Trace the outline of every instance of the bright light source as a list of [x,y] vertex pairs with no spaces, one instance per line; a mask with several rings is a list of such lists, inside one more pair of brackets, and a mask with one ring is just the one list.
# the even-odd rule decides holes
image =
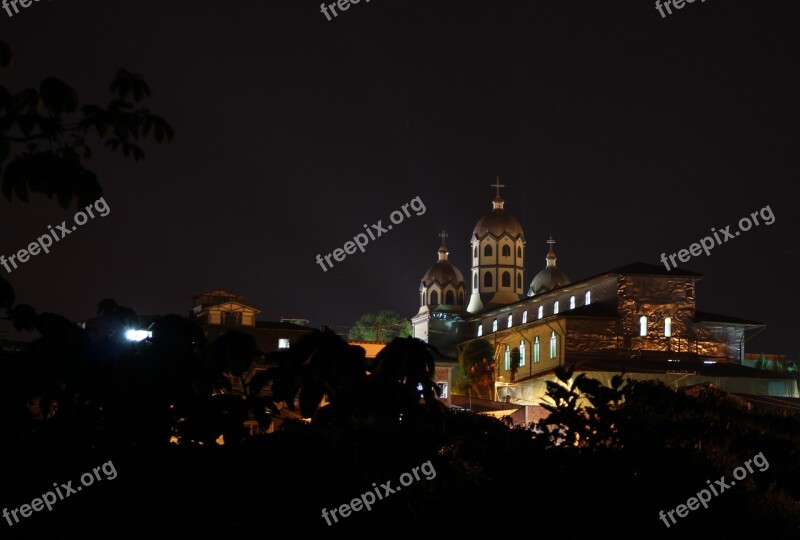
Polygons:
[[152,337],[152,332],[145,330],[136,330],[130,329],[132,330],[127,330],[125,334],[125,338],[130,341],[141,341],[150,337]]

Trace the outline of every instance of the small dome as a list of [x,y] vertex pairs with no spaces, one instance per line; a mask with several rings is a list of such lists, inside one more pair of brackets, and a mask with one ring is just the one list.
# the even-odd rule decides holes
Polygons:
[[546,257],[546,267],[537,274],[532,281],[529,288],[528,296],[533,296],[547,292],[570,284],[571,280],[560,270],[556,266],[556,255],[553,250],[553,246],[555,242],[552,237],[547,241],[550,246],[550,250]]
[[436,281],[442,288],[448,284],[451,283],[456,287],[463,284],[464,282],[462,273],[448,261],[448,249],[444,246],[439,247],[439,260],[427,270],[422,279],[423,286],[428,287]]
[[501,237],[505,232],[515,239],[523,235],[523,229],[517,220],[511,214],[504,210],[504,200],[498,195],[493,202],[493,207],[492,211],[484,215],[476,224],[473,231],[473,236],[481,238],[488,233],[496,237]]

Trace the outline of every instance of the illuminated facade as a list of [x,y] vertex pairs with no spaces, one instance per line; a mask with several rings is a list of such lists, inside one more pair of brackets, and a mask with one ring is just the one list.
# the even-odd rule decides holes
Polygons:
[[[705,276],[680,269],[665,270],[664,266],[637,262],[573,283],[558,267],[551,237],[544,267],[532,280],[525,297],[519,285],[524,276],[522,262],[524,235],[516,220],[498,212],[492,219],[482,218],[476,226],[471,242],[473,261],[471,280],[472,292],[468,308],[461,318],[432,332],[415,334],[456,359],[459,348],[473,340],[487,340],[494,351],[495,379],[495,399],[525,405],[539,405],[546,390],[546,380],[553,380],[555,367],[566,365],[609,384],[612,376],[623,371],[632,379],[659,379],[674,387],[711,382],[722,389],[734,392],[792,397],[800,397],[795,380],[789,376],[744,367],[745,341],[748,332],[765,326],[756,322],[696,310],[696,283]],[[507,281],[508,289],[496,288],[497,276],[505,272],[515,277]],[[485,246],[491,246],[487,252],[520,256],[503,259],[482,258]],[[497,195],[493,212],[502,208],[502,199]],[[514,370],[510,359],[519,354],[519,366]]]

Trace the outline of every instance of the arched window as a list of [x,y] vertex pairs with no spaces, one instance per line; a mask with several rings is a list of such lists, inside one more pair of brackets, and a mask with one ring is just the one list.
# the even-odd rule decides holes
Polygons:
[[522,288],[522,275],[523,274],[519,273],[517,275],[517,288],[520,289]]
[[571,296],[570,299],[570,309],[575,309],[576,305],[576,303],[575,296]]
[[510,348],[509,345],[506,345],[505,349],[504,358],[505,370],[510,372],[511,366]]
[[553,309],[553,313],[556,314],[560,313],[559,312],[559,301],[555,301]]
[[476,272],[473,277],[474,277],[473,281],[473,285],[474,289],[477,289],[478,287],[478,276]]
[[506,271],[507,272],[503,272],[502,277],[502,286],[505,287],[510,287],[511,285],[511,278],[510,273]]
[[523,312],[522,319],[522,324],[528,323],[527,322],[527,310]]
[[484,247],[484,256],[487,257],[491,257],[493,254],[492,246],[488,244]]
[[497,330],[497,321],[495,318],[492,323],[492,332],[496,332]]
[[525,341],[521,340],[519,351],[520,351],[520,355],[519,366],[522,367],[525,365],[526,361],[526,354]]
[[478,326],[477,336],[480,337],[482,336],[482,324]]
[[591,301],[591,291],[587,291],[585,295],[585,305],[590,305]]
[[486,272],[484,275],[484,287],[492,287],[493,283],[492,276],[491,272]]
[[430,294],[431,301],[431,305],[437,305],[439,302],[439,297],[437,291],[432,291]]
[[555,331],[551,331],[550,346],[550,358],[556,358],[557,354],[557,337]]
[[641,336],[647,336],[647,322],[648,320],[646,316],[641,316],[639,320],[640,329],[639,334]]
[[539,306],[538,311],[538,319],[544,318],[543,317],[543,306]]
[[506,244],[502,246],[502,256],[505,257],[510,257],[511,255],[511,250],[510,246]]
[[454,295],[453,291],[447,291],[445,295],[445,304],[448,305],[453,305],[454,303]]
[[521,258],[522,256],[522,254],[521,247],[517,247],[517,258]]
[[513,315],[509,314],[507,321],[507,328],[511,328],[513,325]]
[[671,317],[666,317],[664,322],[665,324],[664,332],[666,337],[671,337],[672,335],[672,322]]
[[540,340],[538,336],[536,336],[534,342],[534,346],[533,359],[534,363],[539,363],[540,361]]
[[464,302],[464,297],[463,292],[459,292],[458,295],[458,304],[461,306],[463,306]]

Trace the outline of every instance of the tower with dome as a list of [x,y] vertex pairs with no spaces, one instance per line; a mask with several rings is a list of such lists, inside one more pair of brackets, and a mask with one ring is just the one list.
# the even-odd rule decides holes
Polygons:
[[516,302],[523,298],[525,240],[522,227],[514,216],[505,209],[505,203],[500,194],[501,185],[498,178],[497,182],[491,186],[497,189],[496,196],[492,202],[492,210],[479,219],[474,228],[470,240],[472,267],[470,277],[471,294],[467,311],[471,313],[477,313],[486,309]]

